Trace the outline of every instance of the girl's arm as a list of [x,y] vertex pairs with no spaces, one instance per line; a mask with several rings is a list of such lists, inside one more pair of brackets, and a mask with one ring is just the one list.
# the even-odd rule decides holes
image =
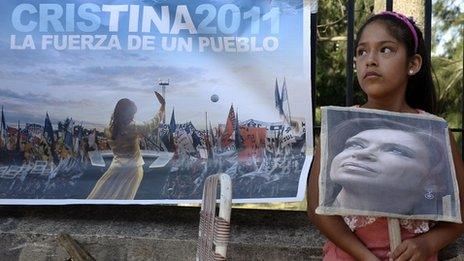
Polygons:
[[315,212],[319,202],[319,192],[318,183],[320,167],[320,151],[317,147],[315,154],[308,181],[307,192],[307,212],[310,220],[323,234],[335,244],[357,260],[378,260],[376,256],[372,254],[348,227],[340,216],[329,216],[317,215]]
[[[396,260],[424,260],[430,256],[437,253],[441,249],[453,242],[464,232],[464,224],[445,222],[440,222],[428,232],[412,239],[403,241],[395,250],[392,254],[392,258]],[[463,161],[459,153],[455,139],[450,131],[450,145],[456,172],[456,176],[459,190],[460,206],[461,215],[464,215],[464,166]]]

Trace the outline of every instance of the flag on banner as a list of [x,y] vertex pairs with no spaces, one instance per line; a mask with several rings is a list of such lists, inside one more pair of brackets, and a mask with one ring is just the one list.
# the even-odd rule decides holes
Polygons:
[[25,141],[26,143],[29,142],[32,137],[32,135],[29,131],[29,125],[27,122],[25,128],[24,127],[21,131],[21,136],[22,134],[21,140]]
[[171,118],[169,126],[169,129],[171,133],[174,133],[177,127],[176,128],[176,124],[174,110],[173,108]]
[[292,131],[291,127],[287,126],[283,132],[283,134],[281,140],[281,147],[284,147],[295,142],[296,142],[296,140],[292,132]]
[[74,151],[75,153],[79,153],[80,151],[80,146],[83,134],[82,136],[82,125],[81,125],[79,126],[78,127],[78,132],[77,136],[74,141]]
[[[208,131],[207,129],[205,133],[205,138],[204,138],[206,149],[208,153],[208,157],[212,157],[213,155],[213,151],[212,149],[214,145],[212,145],[212,138],[209,137],[215,136],[214,135],[212,131],[213,130]],[[211,128],[211,124],[210,127]]]
[[54,134],[53,129],[49,116],[48,112],[47,111],[44,126],[44,132],[43,134],[46,141],[49,145],[55,144],[54,143]]
[[18,120],[17,137],[16,150],[19,151],[20,151],[21,136],[21,132],[20,123]]
[[6,123],[4,114],[3,105],[2,107],[1,126],[2,130],[6,130]]
[[283,125],[279,124],[275,124],[270,126],[269,125],[269,130],[272,131],[276,131],[281,130],[285,127]]
[[243,141],[243,139],[240,133],[240,131],[238,119],[238,112],[235,117],[234,129],[235,133],[234,142],[235,140],[235,145],[236,149],[237,149],[241,148]]
[[7,126],[7,132],[6,146],[7,150],[14,150],[15,148],[15,138],[17,134],[17,132],[16,128],[11,126]]
[[193,144],[194,149],[195,148],[199,145],[201,145],[201,138],[197,135],[196,131],[193,131],[191,135],[192,140]]
[[183,124],[179,124],[176,128],[176,130],[184,130],[187,132],[185,133],[191,134],[191,132],[196,131],[196,129],[193,125],[192,122],[190,122]]
[[198,130],[198,133],[200,137],[202,147],[204,145],[206,145],[206,141],[208,137],[209,139],[209,134],[207,129],[203,130]]
[[7,128],[4,114],[3,107],[2,105],[1,125],[0,134],[1,134],[0,137],[3,141],[4,146],[5,145],[7,144],[8,136]]
[[287,122],[289,122],[291,121],[290,108],[288,105],[287,109],[287,113],[285,113],[284,106],[284,102],[287,102],[287,106],[289,101],[288,99],[288,95],[286,83],[286,79],[284,77],[283,88],[282,86],[281,102],[282,114],[281,114]]
[[[275,105],[279,112],[279,115],[283,116],[285,119],[286,120],[287,120],[287,116],[285,113],[284,106],[284,102],[287,101],[288,103],[288,94],[286,84],[286,80],[284,77],[284,81],[283,83],[281,92],[279,94],[279,88],[278,83],[276,78],[275,89]],[[288,110],[288,114],[290,113]]]
[[275,86],[275,107],[280,110],[279,111],[280,113],[281,103],[281,99],[280,97],[278,83],[277,79],[276,77]]
[[35,124],[27,123],[26,126],[27,131],[30,138],[33,137],[41,137],[43,134],[44,130],[43,126],[39,125],[40,124]]
[[[158,128],[158,138],[164,146],[168,151],[174,151],[175,149],[174,139],[173,137],[176,131],[172,132],[170,132],[170,126],[166,124],[160,124]],[[176,128],[177,130],[177,125]]]
[[73,150],[73,141],[74,125],[74,121],[71,119],[67,119],[65,123],[65,127],[64,131],[65,133],[64,142],[66,146],[68,149]]
[[222,146],[227,147],[230,143],[231,142],[230,140],[234,130],[235,117],[235,113],[233,107],[233,105],[231,105],[227,119],[226,124],[226,126],[221,138],[221,142]]
[[213,147],[217,145],[216,135],[213,130],[211,123],[210,121],[209,130],[210,128],[209,133],[211,134],[209,134],[211,138],[211,142]]
[[[194,146],[195,146],[193,139],[194,135],[190,135],[183,129],[179,129],[175,132],[174,136],[174,140],[176,148],[179,153],[193,153],[196,151]],[[198,137],[197,138],[199,141]]]
[[239,153],[239,157],[242,159],[256,158],[262,160],[263,155],[266,144],[266,134],[267,130],[263,127],[249,127],[242,125],[240,128],[240,132],[242,139],[242,149]]
[[158,134],[161,139],[166,136],[169,136],[169,126],[165,124],[160,124],[158,128]]
[[280,102],[281,100],[281,105],[279,106],[283,107],[283,102],[287,101],[288,100],[288,96],[286,84],[286,80],[284,77],[284,80],[282,90],[281,97]]
[[45,139],[45,140],[50,147],[51,149],[51,153],[55,164],[58,164],[59,160],[59,159],[55,151],[55,144],[54,133],[50,118],[48,113],[47,111],[44,125],[44,129],[43,136]]
[[89,135],[88,138],[88,143],[89,147],[94,149],[98,149],[96,143],[96,129],[93,129]]

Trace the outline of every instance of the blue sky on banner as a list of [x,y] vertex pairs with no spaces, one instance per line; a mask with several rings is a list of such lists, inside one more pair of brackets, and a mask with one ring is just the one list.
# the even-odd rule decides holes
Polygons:
[[[153,92],[159,90],[158,79],[169,80],[166,109],[169,123],[170,112],[175,108],[177,123],[191,120],[196,124],[204,125],[205,110],[212,124],[225,123],[231,103],[238,112],[240,120],[253,119],[271,122],[280,121],[279,114],[274,105],[274,84],[277,77],[281,88],[285,76],[286,80],[292,117],[303,117],[309,108],[308,101],[310,94],[308,78],[304,63],[304,50],[303,35],[303,0],[224,1],[220,0],[199,1],[135,0],[94,1],[90,0],[44,1],[28,1],[38,12],[23,11],[15,21],[13,12],[24,0],[0,1],[0,104],[4,106],[8,122],[26,122],[43,124],[44,115],[48,111],[53,122],[69,117],[88,125],[103,126],[107,124],[117,101],[125,97],[132,99],[138,106],[136,121],[141,122],[149,120],[159,107]],[[264,39],[270,40],[268,50],[236,52],[234,48],[224,51],[215,52],[205,43],[211,36],[216,42],[223,37],[241,37],[256,41],[256,48],[263,48]],[[153,24],[148,32],[142,32],[144,6],[154,6],[157,13],[161,18],[161,6],[168,6],[170,19],[168,31],[162,33]],[[112,35],[116,35],[122,48],[109,50],[88,50],[81,48],[82,37],[93,37],[93,46],[97,44],[97,35],[106,36],[105,45]],[[168,51],[163,48],[161,43],[164,36],[169,44],[175,39],[181,38],[192,41],[191,49]],[[45,14],[41,13],[39,4],[46,4],[54,8],[63,9],[63,15],[55,22],[43,23]],[[129,36],[154,38],[151,48],[129,50],[127,40]],[[185,17],[177,22],[181,24],[177,31],[173,29],[178,5],[185,5],[195,29],[181,29],[188,22]],[[119,18],[111,29],[109,12],[101,11],[102,4],[126,6],[128,11],[119,12]],[[82,17],[78,10],[81,5],[90,3],[98,7],[101,12],[92,13],[100,22],[91,21]],[[54,37],[66,37],[76,35],[75,51],[68,45],[64,50],[58,50],[53,43]],[[139,18],[134,31],[129,32],[130,16],[129,5],[138,6]],[[279,25],[271,26],[271,19],[263,19],[272,10],[278,10]],[[26,36],[31,34],[35,49],[31,49]],[[215,13],[211,23],[205,23],[206,16]],[[220,101],[212,102],[210,98],[214,94],[218,95]],[[257,22],[252,26],[251,19],[258,14]],[[203,52],[200,51],[200,37],[204,43]],[[278,42],[278,48],[271,46],[275,38]],[[238,22],[232,23],[233,15],[237,15]],[[48,38],[47,43],[43,45],[43,37]],[[203,21],[208,27],[199,26]],[[30,47],[24,49],[25,42]],[[211,34],[209,30],[218,31]]]

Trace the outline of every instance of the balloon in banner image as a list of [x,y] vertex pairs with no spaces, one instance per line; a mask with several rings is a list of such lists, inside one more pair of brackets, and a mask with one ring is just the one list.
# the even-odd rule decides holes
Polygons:
[[380,216],[453,221],[457,223],[460,219],[458,203],[458,195],[454,168],[450,154],[448,131],[445,121],[437,117],[423,114],[409,114],[405,116],[398,113],[352,108],[327,107],[323,109],[321,174],[320,181],[320,205],[317,211],[322,214],[359,215]]
[[211,99],[212,102],[218,102],[219,100],[219,96],[217,94],[213,94],[210,99]]

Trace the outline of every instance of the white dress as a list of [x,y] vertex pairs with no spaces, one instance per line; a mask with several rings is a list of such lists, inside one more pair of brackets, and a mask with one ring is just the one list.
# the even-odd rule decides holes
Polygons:
[[130,200],[134,199],[143,177],[143,166],[144,162],[140,152],[139,140],[137,136],[135,126],[131,126],[130,129],[125,132],[114,140],[110,140],[109,143],[114,155],[113,161],[108,169],[104,174],[97,182],[87,199],[107,199]]

